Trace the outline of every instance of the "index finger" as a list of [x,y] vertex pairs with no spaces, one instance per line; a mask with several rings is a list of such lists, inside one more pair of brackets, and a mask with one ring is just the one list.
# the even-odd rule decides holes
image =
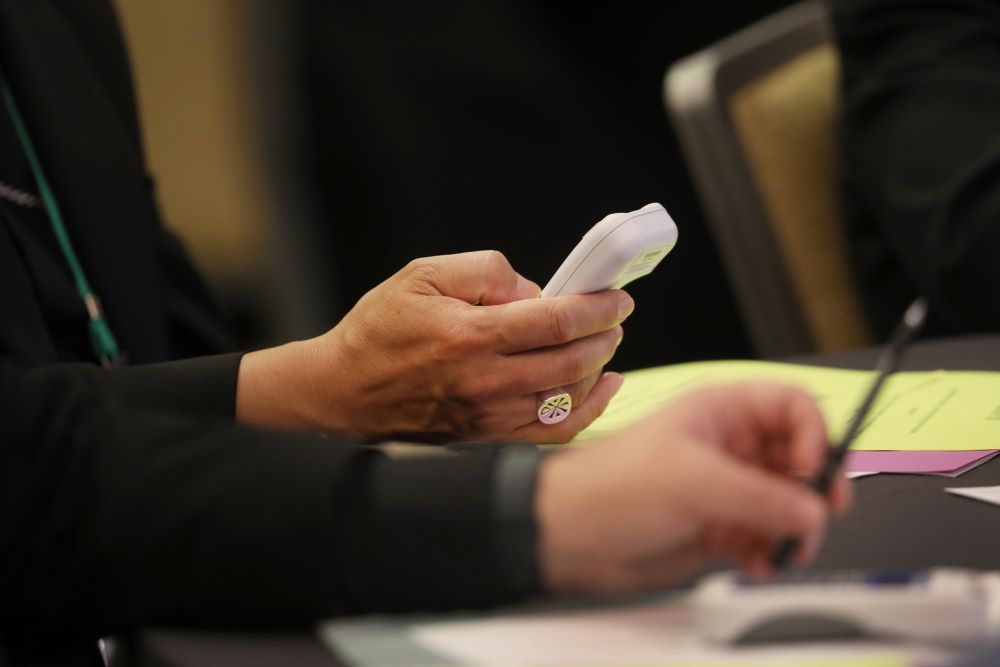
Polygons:
[[611,329],[626,319],[634,309],[634,302],[628,294],[621,290],[609,290],[585,295],[573,295],[526,300],[477,309],[477,316],[486,319],[485,325],[501,337],[498,353],[509,354],[562,344]]
[[460,299],[470,304],[501,304],[521,299],[537,298],[540,294],[540,288],[516,272],[503,254],[497,251],[489,250],[422,258],[412,261],[404,270],[424,282],[432,289],[442,295]]
[[693,407],[684,413],[695,420],[695,426],[702,435],[742,459],[756,462],[783,472],[802,472],[815,477],[829,452],[825,421],[813,397],[800,388],[775,382],[755,382],[715,387],[694,392],[682,399]]
[[[795,481],[725,456],[720,453],[714,453],[718,458],[714,466],[714,484],[711,492],[704,494],[700,502],[701,513],[708,522],[719,521],[758,531],[769,536],[791,536],[805,538],[821,530],[827,512],[820,497],[806,486]],[[712,450],[703,450],[706,454]]]

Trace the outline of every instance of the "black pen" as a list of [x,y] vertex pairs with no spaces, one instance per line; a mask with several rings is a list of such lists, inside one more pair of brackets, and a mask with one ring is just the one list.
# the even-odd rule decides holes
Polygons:
[[[823,469],[811,486],[821,496],[825,498],[848,452],[877,398],[886,380],[898,369],[907,347],[926,320],[928,306],[926,298],[920,297],[908,307],[876,364],[876,376],[866,396],[850,422],[840,442],[830,454]],[[775,569],[784,567],[798,547],[798,541],[792,538],[787,538],[780,543],[773,556],[772,564]]]

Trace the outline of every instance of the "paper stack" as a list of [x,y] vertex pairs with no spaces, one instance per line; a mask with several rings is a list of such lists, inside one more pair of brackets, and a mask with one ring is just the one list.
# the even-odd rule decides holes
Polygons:
[[[955,477],[993,458],[1000,447],[1000,373],[955,371],[900,372],[891,377],[854,444],[846,462],[847,472],[925,474]],[[776,381],[800,386],[816,397],[829,425],[831,442],[836,442],[860,402],[873,377],[873,372],[758,361],[722,361],[681,364],[626,373],[626,382],[605,413],[573,442],[582,443],[628,426],[685,392],[702,386],[756,380]]]

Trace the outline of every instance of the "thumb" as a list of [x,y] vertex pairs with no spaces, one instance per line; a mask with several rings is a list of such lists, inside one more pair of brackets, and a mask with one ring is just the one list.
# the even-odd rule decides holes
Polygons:
[[540,296],[539,286],[523,277],[514,270],[504,255],[497,251],[490,250],[427,258],[418,261],[425,271],[432,286],[442,295],[460,299],[470,304],[497,305]]

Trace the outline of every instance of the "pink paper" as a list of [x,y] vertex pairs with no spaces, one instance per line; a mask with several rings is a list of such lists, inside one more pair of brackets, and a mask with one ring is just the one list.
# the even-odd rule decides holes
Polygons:
[[980,450],[976,451],[852,451],[847,454],[845,470],[855,472],[872,472],[958,475],[988,460],[997,454],[999,450]]

